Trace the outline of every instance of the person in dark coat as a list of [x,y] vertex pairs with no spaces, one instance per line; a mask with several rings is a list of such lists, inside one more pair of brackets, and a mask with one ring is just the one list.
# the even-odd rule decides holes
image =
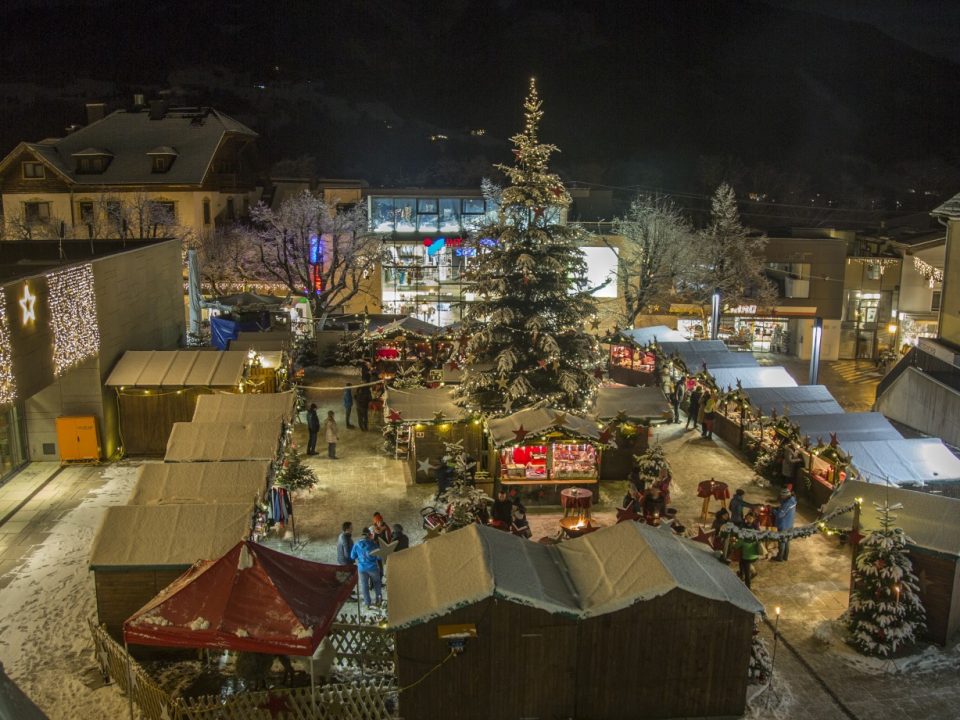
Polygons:
[[358,428],[364,431],[368,431],[368,421],[369,405],[372,399],[372,393],[369,385],[364,385],[357,388],[354,392],[354,396],[356,401],[357,421]]
[[342,524],[342,531],[338,538],[337,545],[337,563],[341,565],[346,565],[353,564],[353,560],[351,557],[351,552],[354,544],[352,537],[352,522],[347,521]]
[[643,505],[641,493],[637,487],[631,483],[625,496],[622,503],[621,509],[627,512],[631,512],[639,516],[643,516]]
[[526,516],[525,508],[521,505],[515,505],[512,511],[513,515],[510,531],[514,534],[528,539],[532,537],[532,531]]
[[393,540],[397,542],[394,552],[404,550],[409,548],[409,538],[403,531],[402,525],[398,524],[392,525]]
[[[789,487],[785,487],[780,494],[780,506],[774,511],[774,515],[777,531],[782,533],[792,530],[794,526],[797,504],[797,500]],[[778,553],[774,560],[784,562],[788,560],[790,539],[788,538],[778,540]]]
[[693,423],[693,429],[697,430],[697,421],[702,395],[702,391],[700,387],[696,386],[689,396],[689,404],[687,414],[687,421],[685,429],[690,429],[691,419]]
[[666,513],[666,502],[659,488],[655,484],[646,494],[643,500],[642,506],[644,515],[648,521],[663,517]]
[[[345,412],[345,424],[348,429],[353,427],[350,422],[351,414],[354,400],[353,399],[353,393],[351,383],[346,383],[343,393],[343,404]],[[359,409],[358,411],[358,425],[359,423]]]
[[498,493],[498,497],[493,503],[491,511],[491,521],[504,529],[508,529],[511,525],[513,518],[513,504],[507,496],[506,490],[501,488]]
[[308,432],[307,455],[317,455],[316,449],[317,440],[321,425],[317,411],[317,404],[311,404],[307,413],[307,426]]
[[673,410],[674,416],[673,423],[678,424],[679,422],[679,409],[684,396],[685,378],[680,378],[674,383],[670,393],[669,400]]

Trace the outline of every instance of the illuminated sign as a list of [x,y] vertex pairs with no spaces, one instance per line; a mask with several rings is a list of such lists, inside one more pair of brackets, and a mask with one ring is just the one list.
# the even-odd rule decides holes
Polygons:
[[35,309],[36,296],[31,294],[29,285],[25,283],[22,298],[18,301],[21,309],[21,324],[26,325],[36,320]]
[[491,248],[496,246],[499,244],[497,240],[493,238],[481,238],[479,242],[480,246],[485,247]]
[[477,253],[477,249],[472,247],[459,247],[454,250],[455,256],[460,257],[475,257]]
[[727,313],[734,315],[755,315],[757,312],[757,305],[740,305],[728,309]]
[[320,265],[322,262],[322,246],[318,237],[316,234],[311,234],[309,240],[309,263],[313,265]]

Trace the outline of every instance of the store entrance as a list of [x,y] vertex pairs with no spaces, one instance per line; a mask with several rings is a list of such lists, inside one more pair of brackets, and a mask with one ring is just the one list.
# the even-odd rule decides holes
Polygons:
[[754,318],[737,318],[735,325],[738,337],[744,345],[754,352],[787,354],[789,350],[788,333],[790,320],[782,319]]

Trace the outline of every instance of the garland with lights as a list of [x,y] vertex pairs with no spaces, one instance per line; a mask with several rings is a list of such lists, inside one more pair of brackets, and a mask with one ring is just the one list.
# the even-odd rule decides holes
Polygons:
[[890,257],[864,257],[852,257],[848,258],[848,262],[853,262],[859,264],[863,264],[879,268],[880,275],[884,275],[886,268],[902,261],[899,257],[894,258]]
[[829,521],[838,516],[853,511],[859,503],[855,501],[849,504],[836,509],[825,515],[816,522],[801,526],[786,531],[766,530],[758,530],[751,528],[739,527],[729,522],[720,528],[719,532],[720,536],[730,536],[736,539],[742,539],[750,541],[781,540],[789,540],[806,538],[818,533],[834,534],[841,531],[828,527]]
[[59,377],[67,371],[99,353],[100,340],[93,269],[90,263],[53,272],[47,275],[49,320],[53,335],[53,349],[54,375]]
[[16,383],[12,366],[12,351],[11,334],[6,311],[5,303],[0,302],[0,406],[13,402],[16,398]]
[[915,256],[914,255],[913,260],[915,270],[928,281],[929,287],[933,288],[937,284],[943,282],[944,276],[943,270],[932,265]]

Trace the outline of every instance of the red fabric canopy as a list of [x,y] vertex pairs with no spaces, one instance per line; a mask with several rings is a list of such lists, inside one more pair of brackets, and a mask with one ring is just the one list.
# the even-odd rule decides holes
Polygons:
[[124,623],[124,638],[127,643],[173,647],[208,648],[304,656],[312,655],[358,580],[354,566],[329,565],[300,559],[244,540],[218,560],[198,562]]

